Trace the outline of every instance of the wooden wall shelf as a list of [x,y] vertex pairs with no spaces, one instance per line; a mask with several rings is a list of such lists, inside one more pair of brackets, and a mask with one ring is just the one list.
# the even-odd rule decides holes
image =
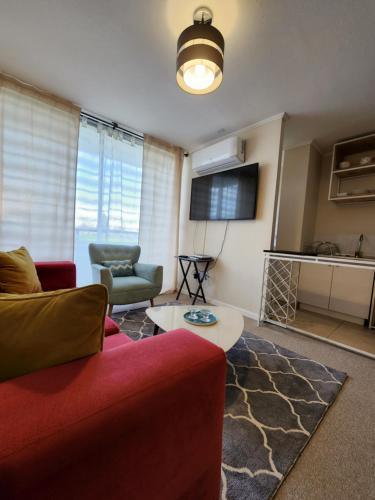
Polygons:
[[333,170],[333,174],[334,174],[341,177],[351,177],[358,176],[367,175],[375,173],[375,164],[370,164],[372,165],[358,166],[352,167],[345,169]]
[[366,194],[354,195],[342,196],[338,196],[329,198],[330,201],[341,202],[351,203],[356,202],[371,201],[375,201],[375,193],[370,193]]
[[[360,202],[371,202],[375,201],[375,133],[371,133],[360,137],[339,142],[334,145],[332,159],[330,183],[328,197],[328,201],[353,203]],[[367,165],[360,165],[361,158],[366,157],[372,157],[372,162]],[[339,164],[344,161],[350,161],[351,167],[344,169],[340,169]],[[355,191],[363,190],[362,193],[355,194]],[[340,197],[340,193],[346,193],[348,194]]]

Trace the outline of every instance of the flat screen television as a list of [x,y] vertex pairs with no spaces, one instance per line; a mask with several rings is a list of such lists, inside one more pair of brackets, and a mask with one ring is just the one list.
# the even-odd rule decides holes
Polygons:
[[191,199],[190,210],[190,220],[248,220],[255,219],[256,215],[256,210],[259,164],[256,163],[249,165],[192,179]]

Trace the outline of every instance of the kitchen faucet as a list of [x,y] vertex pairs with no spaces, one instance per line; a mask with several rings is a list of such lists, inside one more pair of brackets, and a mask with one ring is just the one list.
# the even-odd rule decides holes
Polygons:
[[359,237],[357,245],[357,248],[355,252],[355,258],[359,258],[360,256],[361,248],[364,237],[364,236],[362,233]]

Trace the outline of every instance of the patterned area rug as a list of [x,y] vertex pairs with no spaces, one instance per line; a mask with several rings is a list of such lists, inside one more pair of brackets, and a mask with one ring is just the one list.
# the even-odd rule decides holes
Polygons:
[[[244,331],[238,342],[227,354],[228,371],[224,426],[221,500],[262,500],[272,498],[284,479],[293,466],[343,385],[347,375],[303,356],[297,354],[249,332]],[[114,315],[122,330],[135,340],[153,335],[153,323],[147,318],[144,308]]]

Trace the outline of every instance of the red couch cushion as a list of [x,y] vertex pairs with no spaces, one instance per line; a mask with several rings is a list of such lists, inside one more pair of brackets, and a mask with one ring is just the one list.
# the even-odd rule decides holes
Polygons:
[[103,350],[107,350],[116,348],[122,345],[123,345],[134,342],[133,340],[123,333],[118,333],[104,338],[103,349]]
[[105,321],[105,336],[108,336],[116,334],[120,332],[120,330],[116,322],[110,318],[111,317],[106,316]]
[[35,262],[35,265],[38,276],[42,286],[43,291],[49,291],[62,289],[75,288],[76,286],[76,267],[74,263],[70,261],[58,261],[56,262]]

